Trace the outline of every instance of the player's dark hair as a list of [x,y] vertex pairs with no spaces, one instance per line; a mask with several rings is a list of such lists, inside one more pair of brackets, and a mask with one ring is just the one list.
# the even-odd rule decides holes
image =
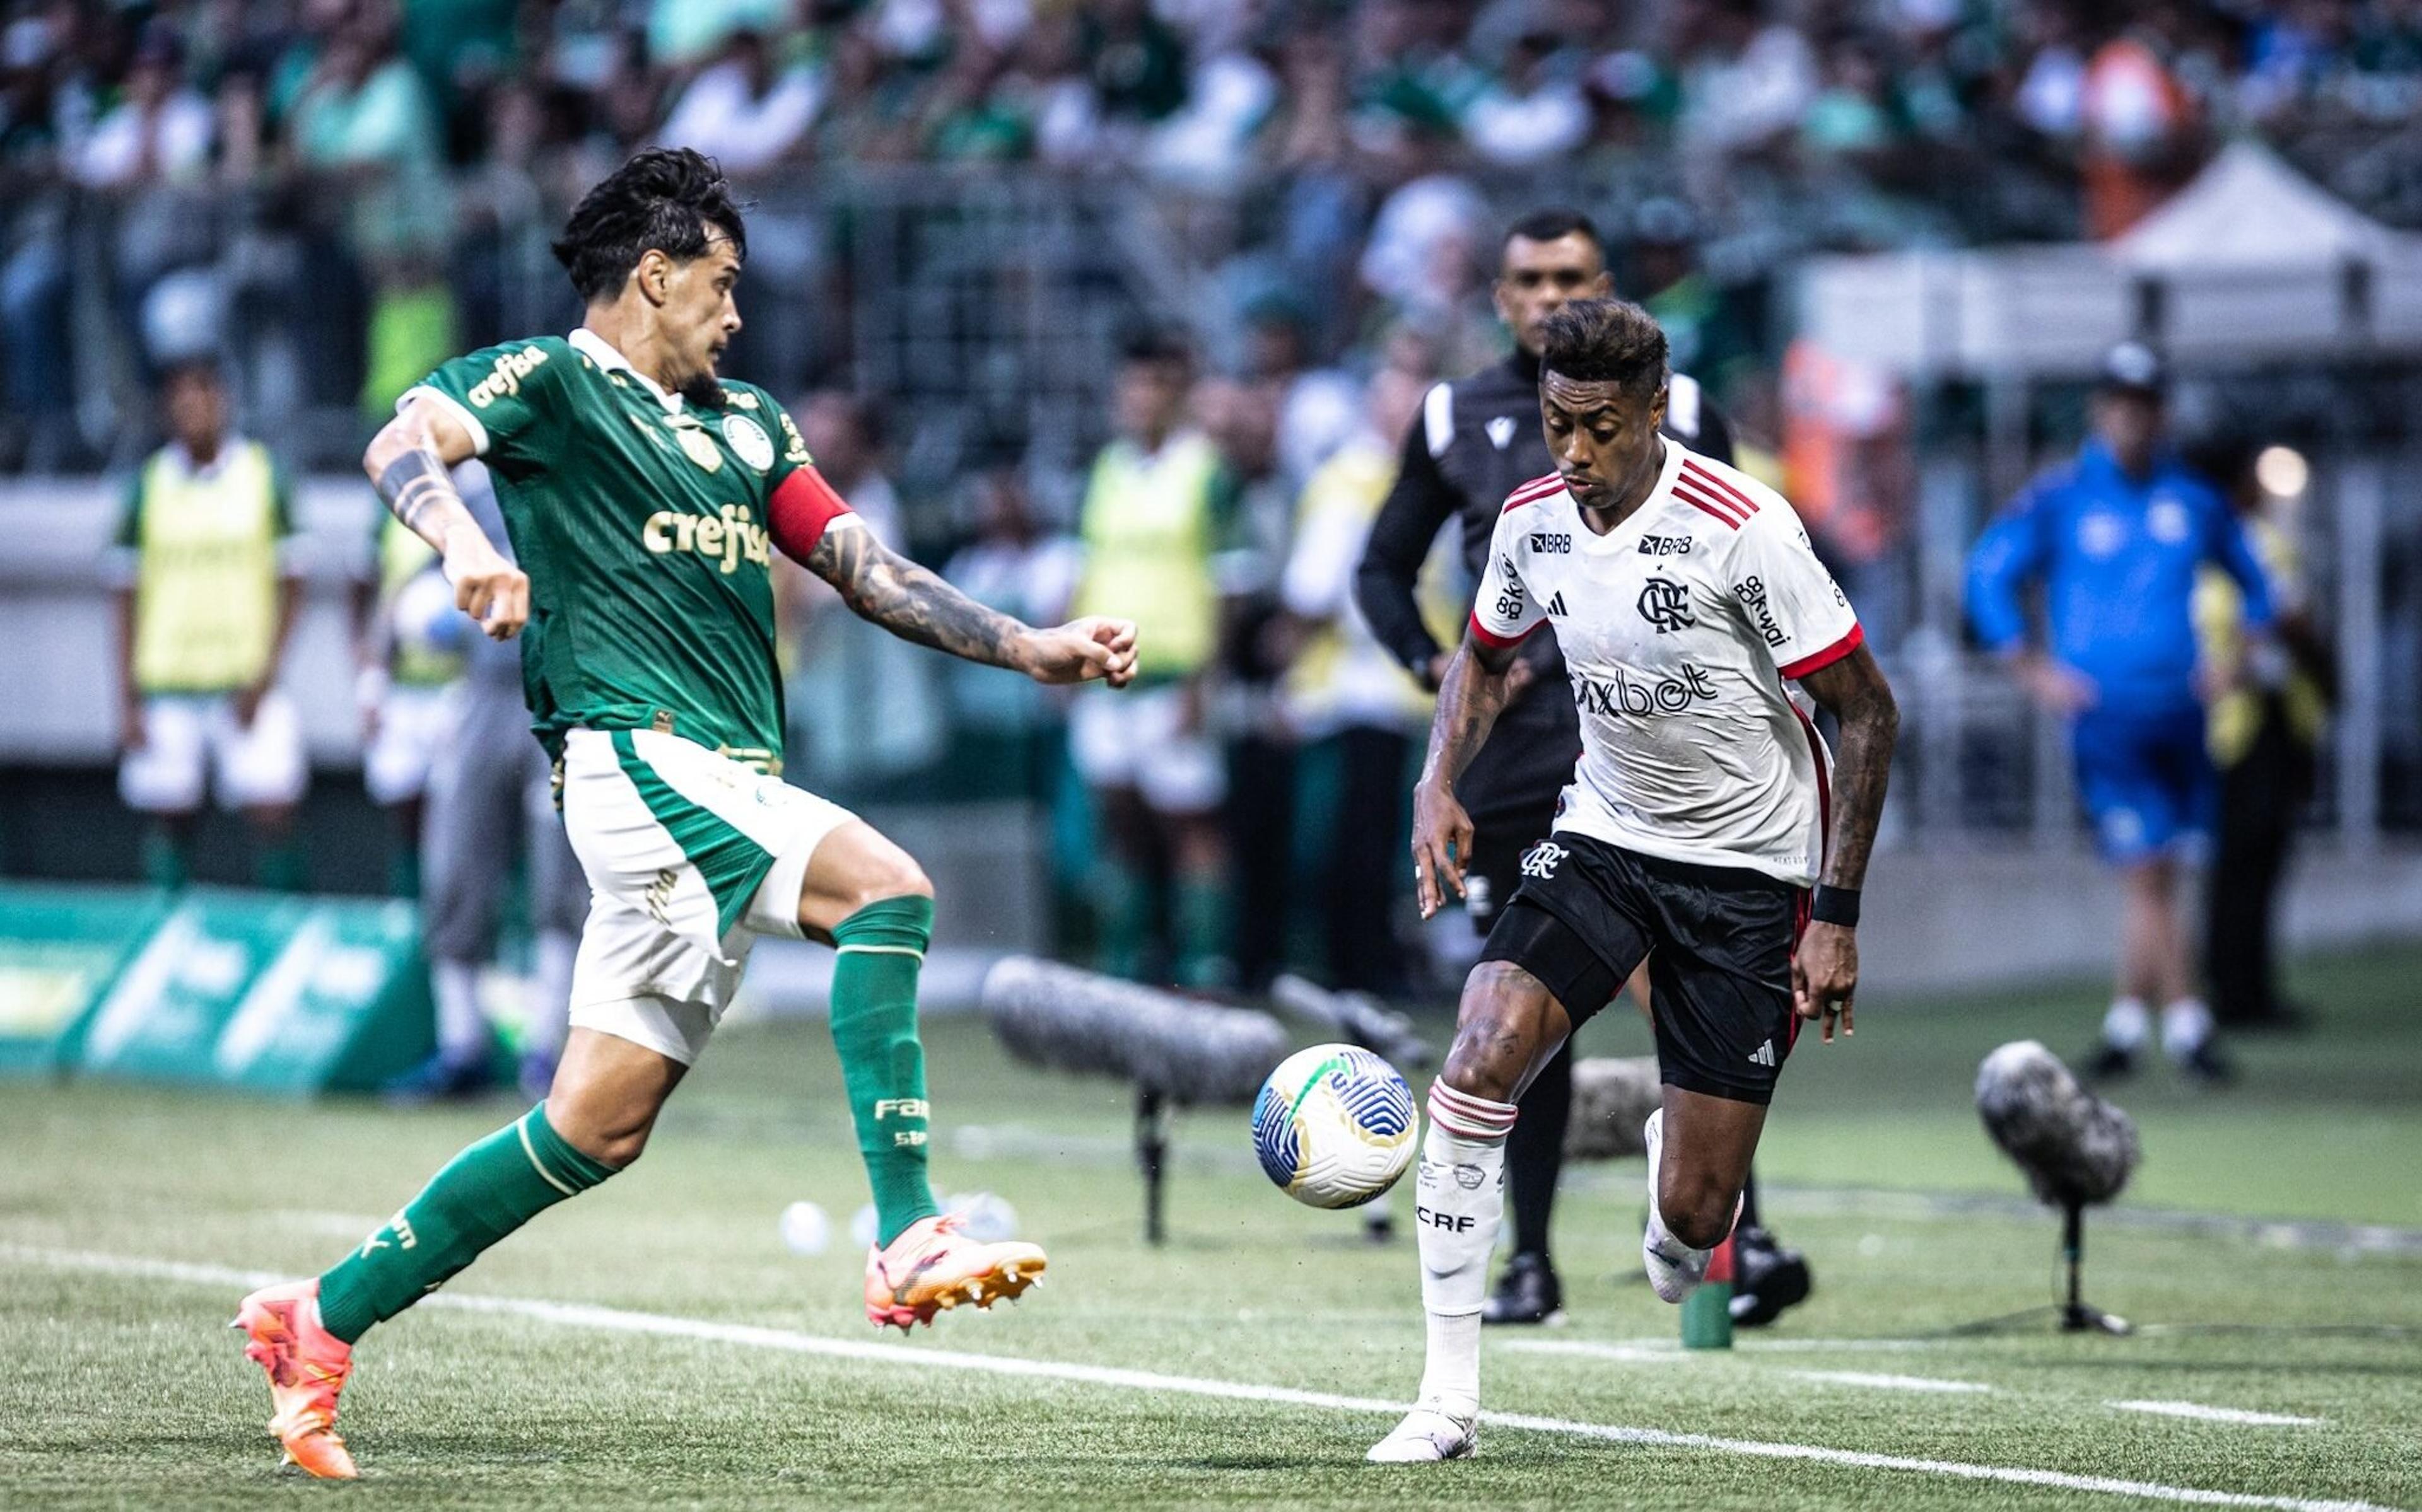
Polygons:
[[1668,382],[1668,340],[1656,320],[1638,304],[1615,299],[1592,299],[1569,303],[1547,319],[1541,328],[1541,367],[1575,382],[1616,383],[1629,398],[1644,403]]
[[1154,365],[1190,366],[1193,359],[1193,349],[1182,332],[1163,326],[1140,326],[1125,333],[1120,342],[1120,358],[1123,365]]
[[1552,242],[1572,235],[1580,234],[1603,253],[1604,240],[1594,221],[1585,213],[1567,207],[1550,207],[1531,211],[1517,221],[1509,227],[1503,240],[1508,242],[1518,239],[1537,242]]
[[640,152],[588,192],[571,214],[562,236],[551,248],[584,302],[615,298],[647,252],[656,249],[682,262],[705,256],[714,230],[721,231],[745,261],[747,244],[739,203],[716,162],[689,148],[658,148]]

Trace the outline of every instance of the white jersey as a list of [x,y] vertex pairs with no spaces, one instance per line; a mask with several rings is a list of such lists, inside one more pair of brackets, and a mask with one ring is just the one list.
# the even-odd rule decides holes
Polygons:
[[1596,535],[1555,474],[1518,488],[1503,506],[1471,618],[1472,637],[1489,647],[1512,646],[1544,620],[1552,622],[1580,709],[1582,751],[1553,825],[1639,852],[1696,864],[1750,867],[1803,888],[1815,882],[1824,852],[1830,756],[1784,685],[1849,655],[1864,636],[1847,599],[1816,556],[1794,508],[1770,488],[1667,439],[1664,464],[1647,499],[1612,533]]

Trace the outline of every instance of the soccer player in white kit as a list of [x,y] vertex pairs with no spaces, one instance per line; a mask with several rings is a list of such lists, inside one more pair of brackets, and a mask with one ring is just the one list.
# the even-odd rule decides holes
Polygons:
[[[1487,1256],[1501,1227],[1504,1142],[1521,1089],[1576,1027],[1606,1004],[1645,957],[1663,1088],[1662,1109],[1648,1120],[1649,1208],[1643,1259],[1660,1298],[1680,1302],[1730,1230],[1777,1075],[1802,1018],[1848,1033],[1856,981],[1859,896],[1885,789],[1898,714],[1851,608],[1816,555],[1791,505],[1762,484],[1659,435],[1668,379],[1666,339],[1652,316],[1620,300],[1567,304],[1545,327],[1540,410],[1556,472],[1517,489],[1504,505],[1464,644],[1443,683],[1415,807],[1414,874],[1425,917],[1461,886],[1474,830],[1453,788],[1508,697],[1523,636],[1552,620],[1580,710],[1583,751],[1550,834],[1523,857],[1522,878],[1465,986],[1455,1046],[1431,1092],[1415,1198],[1428,1352],[1417,1407],[1368,1457],[1395,1463],[1464,1457],[1476,1448],[1479,1333]],[[1840,724],[1838,771],[1787,686],[1796,681]]]

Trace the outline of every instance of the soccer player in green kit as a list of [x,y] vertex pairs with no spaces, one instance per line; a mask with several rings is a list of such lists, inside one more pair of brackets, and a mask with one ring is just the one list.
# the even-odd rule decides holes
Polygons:
[[[1046,1265],[1034,1244],[975,1242],[936,1208],[925,1173],[927,1099],[914,995],[933,915],[932,886],[907,853],[846,810],[778,779],[782,726],[769,564],[778,548],[829,582],[859,615],[920,644],[1057,683],[1132,678],[1134,627],[1098,616],[1040,631],[978,605],[875,540],[816,473],[793,421],[762,389],[718,378],[715,365],[741,323],[731,294],[747,251],[742,217],[717,167],[692,150],[640,153],[582,199],[555,250],[587,305],[583,325],[568,336],[514,341],[448,364],[405,396],[364,460],[387,507],[439,552],[460,605],[497,638],[520,634],[534,731],[560,763],[566,825],[594,894],[574,972],[569,1039],[548,1098],[519,1119],[461,1152],[398,1214],[319,1278],[271,1286],[245,1298],[235,1325],[272,1380],[275,1437],[310,1474],[349,1479],[357,1472],[333,1423],[355,1339],[439,1285],[543,1209],[604,1181],[638,1157],[661,1106],[711,1036],[757,933],[806,936],[836,946],[831,1025],[880,1223],[867,1266],[867,1316],[905,1330],[942,1308],[1019,1295]],[[477,455],[495,477],[519,569],[480,532],[449,481],[448,467]]]

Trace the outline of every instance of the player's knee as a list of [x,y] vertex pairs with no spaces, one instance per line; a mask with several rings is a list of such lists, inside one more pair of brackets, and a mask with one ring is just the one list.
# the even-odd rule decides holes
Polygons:
[[559,1119],[551,1098],[548,1116],[559,1134],[581,1154],[618,1173],[635,1163],[647,1146],[653,1119],[637,1123],[616,1120],[581,1120],[575,1115]]
[[884,900],[912,896],[931,899],[936,894],[930,880],[914,859],[896,848],[888,848],[887,853],[870,865],[855,881],[853,906],[859,908]]
[[1694,1249],[1713,1249],[1729,1234],[1739,1192],[1719,1181],[1668,1170],[1659,1184],[1659,1209],[1668,1230],[1681,1242]]
[[1487,961],[1476,966],[1469,978],[1459,1012],[1455,1037],[1441,1078],[1458,1092],[1500,1101],[1511,1100],[1534,1053],[1539,1027],[1534,999],[1546,990],[1525,970],[1505,961]]

